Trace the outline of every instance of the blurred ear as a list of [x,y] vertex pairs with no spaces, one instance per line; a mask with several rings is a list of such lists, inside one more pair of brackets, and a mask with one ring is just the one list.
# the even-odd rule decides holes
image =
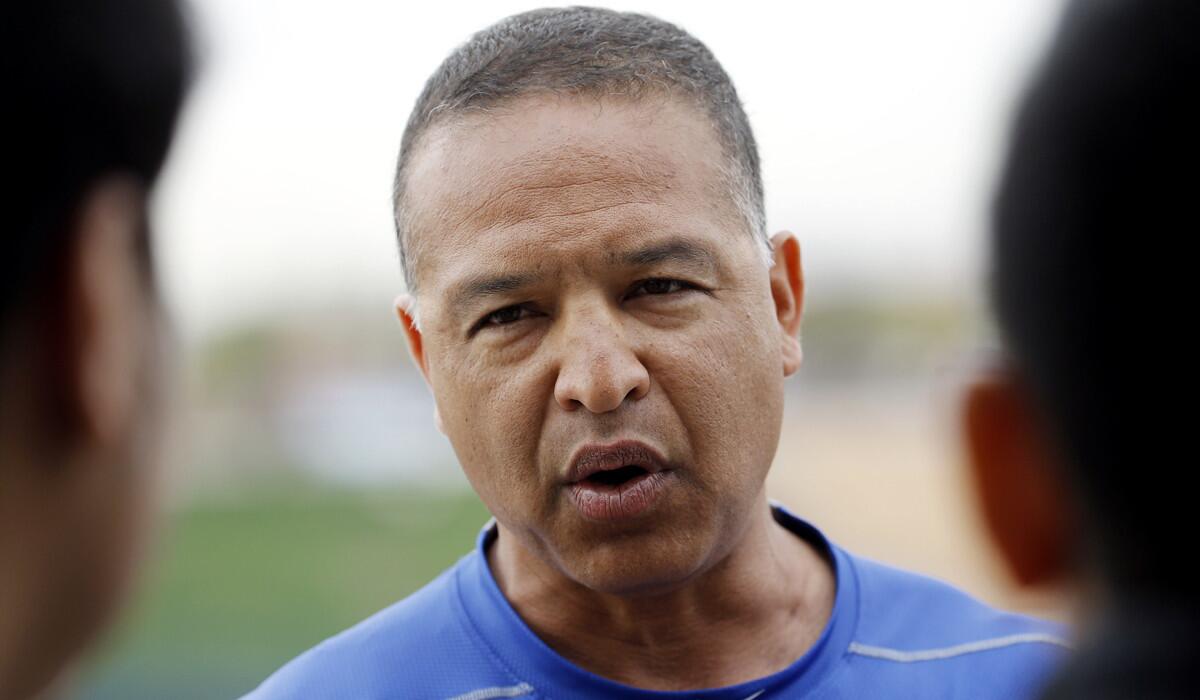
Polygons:
[[407,343],[414,362],[425,378],[427,382],[429,378],[427,361],[424,352],[423,337],[416,320],[416,299],[411,295],[406,293],[397,296],[394,302],[394,311],[404,331]]
[[964,405],[964,432],[977,496],[987,528],[1019,584],[1033,586],[1059,581],[1069,574],[1074,557],[1075,531],[1074,510],[1061,476],[1061,465],[1055,463],[1054,452],[1046,439],[1029,396],[1011,372],[1003,371],[980,378],[969,387]]
[[804,286],[799,244],[795,236],[788,232],[780,232],[771,239],[774,260],[769,273],[771,291],[781,332],[784,376],[790,376],[797,371],[802,361],[802,352],[798,335],[803,308]]
[[[401,294],[394,300],[394,311],[405,333],[407,343],[414,362],[420,370],[428,385],[432,388],[429,375],[427,358],[424,351],[423,337],[416,320],[416,300],[411,294]],[[445,434],[444,424],[437,405],[435,396],[434,421],[438,430]]]
[[68,254],[64,302],[68,341],[62,351],[67,370],[69,413],[84,436],[109,447],[120,443],[131,430],[138,387],[139,344],[145,340],[146,287],[138,259],[140,234],[145,213],[145,195],[142,187],[129,178],[113,176],[96,183],[84,197],[74,225],[73,248]]

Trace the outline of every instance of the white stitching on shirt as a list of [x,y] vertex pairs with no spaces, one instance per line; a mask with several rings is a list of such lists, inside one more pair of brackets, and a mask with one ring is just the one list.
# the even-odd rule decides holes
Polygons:
[[1069,642],[1057,636],[1041,633],[1024,633],[966,643],[948,647],[913,651],[905,651],[861,644],[853,641],[848,648],[848,652],[863,656],[905,663],[945,659],[967,654],[1001,648],[1024,643],[1043,643],[1057,645],[1068,649],[1073,648]]
[[533,692],[533,687],[525,682],[514,686],[494,687],[482,688],[471,691],[455,696],[448,700],[491,700],[497,698],[513,698],[523,696]]

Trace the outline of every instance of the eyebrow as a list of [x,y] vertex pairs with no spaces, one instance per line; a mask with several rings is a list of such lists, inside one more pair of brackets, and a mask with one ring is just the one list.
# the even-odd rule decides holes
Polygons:
[[537,276],[530,274],[517,274],[496,276],[486,275],[480,275],[469,278],[455,285],[449,295],[452,306],[461,307],[482,298],[511,292],[536,282]]
[[[680,262],[704,265],[713,269],[719,268],[716,258],[707,248],[683,239],[673,239],[629,251],[610,255],[610,260],[632,267],[647,267],[666,262]],[[452,307],[462,308],[488,297],[509,293],[536,283],[541,277],[535,274],[520,274],[496,275],[481,274],[466,279],[454,285],[448,295]]]
[[630,266],[644,267],[666,262],[681,262],[703,264],[713,268],[718,267],[715,256],[706,248],[689,241],[681,239],[674,239],[615,255],[614,258]]

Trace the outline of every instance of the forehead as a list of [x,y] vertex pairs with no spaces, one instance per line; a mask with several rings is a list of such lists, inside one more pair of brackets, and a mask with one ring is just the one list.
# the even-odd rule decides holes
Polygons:
[[449,270],[480,256],[535,255],[556,247],[587,248],[652,227],[728,229],[739,221],[720,169],[723,155],[714,131],[699,110],[673,98],[646,98],[636,101],[605,98],[551,96],[520,99],[484,113],[469,114],[431,128],[417,148],[407,178],[406,192],[411,230],[410,249],[420,286],[427,289],[427,279],[442,279]]

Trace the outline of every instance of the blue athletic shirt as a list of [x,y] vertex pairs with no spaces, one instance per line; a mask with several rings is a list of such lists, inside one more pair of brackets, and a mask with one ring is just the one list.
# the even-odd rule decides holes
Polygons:
[[735,686],[695,691],[671,692],[641,690],[602,678],[571,663],[543,643],[519,617],[499,589],[484,555],[497,533],[493,525],[482,530],[475,550],[418,592],[295,658],[245,697],[251,700],[314,698],[325,700],[424,699],[485,700],[500,698],[658,700],[771,700],[777,698],[931,699],[1012,700],[1034,696],[1067,652],[1062,626],[990,608],[947,584],[854,556],[829,542],[817,529],[776,505],[773,510],[776,521],[820,551],[836,569],[836,594],[831,617],[818,641],[800,659],[775,674]]

